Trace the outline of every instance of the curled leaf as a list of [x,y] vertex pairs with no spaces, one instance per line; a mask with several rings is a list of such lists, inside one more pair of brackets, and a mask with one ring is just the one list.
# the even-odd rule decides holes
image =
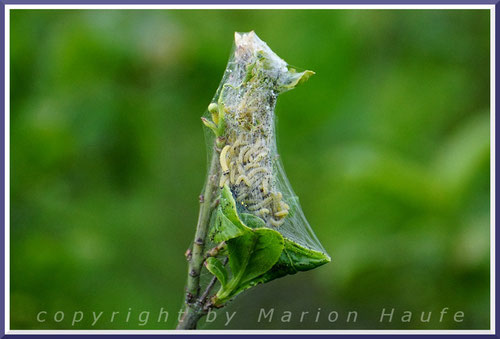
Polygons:
[[217,259],[213,257],[210,257],[206,259],[205,265],[209,272],[213,274],[219,281],[223,288],[226,284],[228,279],[228,275],[226,269],[222,263]]
[[284,78],[283,82],[279,88],[280,92],[284,92],[290,90],[307,81],[311,76],[315,74],[315,72],[308,70],[301,72],[297,73],[295,69],[291,68],[290,68],[288,73],[288,77]]

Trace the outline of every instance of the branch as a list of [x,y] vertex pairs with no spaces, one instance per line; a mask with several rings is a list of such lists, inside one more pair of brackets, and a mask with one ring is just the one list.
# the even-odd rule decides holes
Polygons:
[[186,303],[193,303],[198,296],[200,287],[199,284],[201,270],[204,260],[204,256],[205,240],[209,226],[210,217],[212,212],[211,205],[213,197],[214,189],[216,187],[217,167],[217,156],[215,153],[212,159],[204,192],[200,202],[200,209],[193,246],[193,248],[189,262],[186,299]]
[[193,246],[188,256],[188,272],[186,292],[186,298],[185,302],[187,306],[183,317],[178,324],[177,329],[194,329],[198,320],[203,316],[203,309],[196,302],[199,296],[200,290],[200,275],[204,260],[205,239],[208,231],[211,213],[213,209],[212,204],[217,181],[217,167],[218,157],[216,151],[212,158],[207,180],[203,194],[200,198],[200,209]]

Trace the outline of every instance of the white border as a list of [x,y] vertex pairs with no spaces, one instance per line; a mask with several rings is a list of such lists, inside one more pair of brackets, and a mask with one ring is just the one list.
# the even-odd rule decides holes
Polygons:
[[[5,256],[5,334],[25,335],[72,334],[151,334],[155,335],[168,334],[273,334],[298,334],[349,334],[353,335],[366,334],[391,335],[440,334],[444,335],[455,334],[469,335],[476,334],[495,334],[495,200],[495,5],[347,5],[206,5],[12,5],[6,4],[5,9],[5,131]],[[490,115],[491,119],[490,136],[490,197],[491,201],[490,214],[490,314],[490,330],[199,330],[195,331],[185,330],[10,330],[10,215],[10,87],[10,55],[9,51],[10,43],[10,9],[490,9],[490,80]]]

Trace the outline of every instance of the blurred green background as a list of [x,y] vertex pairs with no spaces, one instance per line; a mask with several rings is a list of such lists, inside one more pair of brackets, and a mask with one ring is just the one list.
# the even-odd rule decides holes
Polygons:
[[[220,317],[203,328],[362,329],[384,328],[441,329],[484,329],[489,327],[490,124],[489,119],[489,11],[436,10],[12,10],[10,23],[11,83],[11,328],[15,329],[58,328],[151,329],[174,328],[177,309],[182,305],[186,268],[184,253],[192,239],[198,211],[198,195],[204,182],[206,157],[202,125],[199,119],[212,98],[225,68],[235,31],[254,31],[290,64],[317,72],[304,86],[280,96],[277,106],[279,150],[286,170],[310,223],[334,261],[316,270],[287,277],[250,290],[223,311],[239,312],[227,328]],[[295,313],[291,323],[257,323],[259,308],[275,308],[277,319],[285,309]],[[395,307],[395,319],[407,310],[414,312],[413,322],[378,323],[381,310]],[[324,313],[316,323],[312,317],[298,322],[301,311],[316,312],[319,307]],[[149,322],[141,327],[137,318],[140,311],[151,311]],[[167,323],[156,322],[161,307],[171,312]],[[72,327],[70,322],[74,311],[84,311],[84,319]],[[422,311],[434,313],[430,324],[417,321]],[[347,311],[358,311],[357,323],[346,323]],[[340,313],[337,323],[328,323],[326,316],[331,310]],[[104,312],[101,320],[92,327],[91,311]],[[455,311],[464,311],[464,322],[455,323],[452,316]],[[59,323],[52,319],[56,311],[65,311],[65,319]],[[449,307],[448,315],[439,323],[438,314],[443,307]],[[35,316],[45,309],[47,321],[39,323]],[[112,311],[120,312],[113,322],[109,321]],[[129,323],[123,319],[129,310]]]

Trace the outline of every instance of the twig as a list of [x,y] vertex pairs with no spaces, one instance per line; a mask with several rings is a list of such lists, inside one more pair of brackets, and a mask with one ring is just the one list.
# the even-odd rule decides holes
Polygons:
[[186,305],[185,312],[176,329],[194,329],[198,321],[204,314],[203,308],[196,302],[200,292],[200,273],[205,259],[204,254],[205,240],[209,226],[210,218],[213,208],[211,207],[215,189],[217,186],[217,167],[218,157],[215,151],[211,163],[204,191],[201,199],[200,196],[200,208],[196,231],[192,249],[188,256],[188,272],[186,292]]
[[214,189],[216,186],[217,155],[214,154],[211,164],[203,197],[200,201],[200,209],[193,246],[191,253],[191,257],[189,261],[188,274],[186,293],[186,302],[189,304],[193,303],[199,295],[199,283],[201,270],[204,260],[204,254],[205,240],[208,229],[211,212],[211,204],[213,197]]

